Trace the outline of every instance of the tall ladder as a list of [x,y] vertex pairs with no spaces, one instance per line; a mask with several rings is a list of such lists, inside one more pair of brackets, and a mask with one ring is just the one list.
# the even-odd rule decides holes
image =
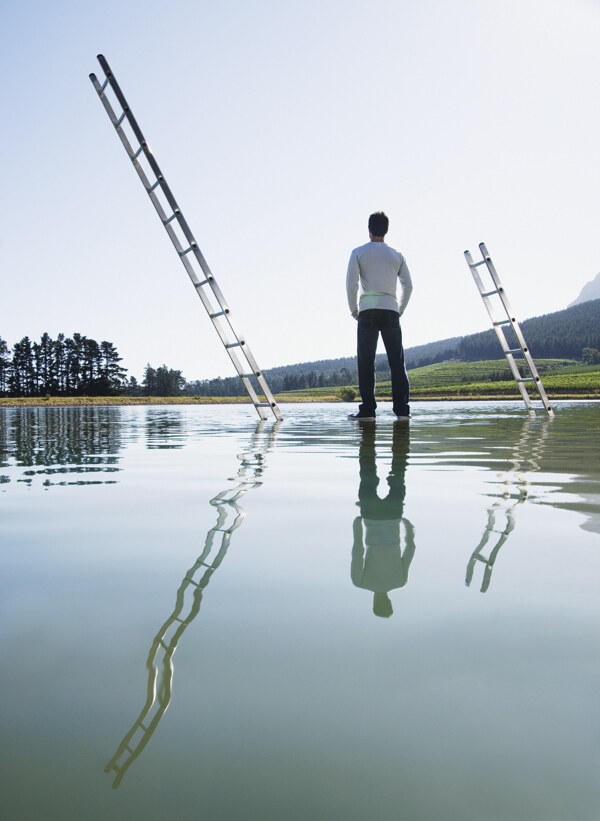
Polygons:
[[[545,409],[550,416],[554,415],[542,382],[519,325],[514,315],[486,246],[483,242],[478,245],[483,259],[475,263],[468,249],[463,253],[487,310],[516,383],[528,411],[534,411],[530,396],[524,384],[533,383],[538,391],[540,398]],[[519,347],[511,348],[505,336],[504,329],[507,324],[511,326],[518,343]],[[477,269],[482,265],[486,266],[492,281],[493,287],[486,286],[482,280]],[[524,376],[515,362],[515,354],[521,354],[529,370],[530,376]],[[496,311],[498,300],[507,318],[498,319]]]
[[[98,54],[98,60],[106,78],[101,84],[94,73],[90,74],[90,79],[140,178],[144,187],[186,270],[259,416],[263,420],[267,419],[266,408],[270,408],[277,420],[283,419],[280,410],[243,336],[233,323],[229,308],[217,283],[162,173],[104,56]],[[261,401],[251,379],[256,379],[266,401]]]

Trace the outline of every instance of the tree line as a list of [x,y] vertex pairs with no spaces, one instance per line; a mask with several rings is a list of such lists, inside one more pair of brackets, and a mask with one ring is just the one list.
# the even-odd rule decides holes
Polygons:
[[126,369],[120,366],[121,358],[114,344],[108,341],[99,342],[78,333],[69,338],[61,333],[54,340],[45,332],[37,343],[26,336],[15,344],[11,352],[6,342],[0,337],[0,395],[8,396],[31,397],[48,395],[65,396],[90,395],[110,395],[121,392],[124,384]]
[[[318,371],[313,369],[307,372],[296,370],[294,365],[289,367],[266,370],[264,374],[271,391],[276,393],[322,387],[335,387],[351,385],[356,383],[357,377],[356,369],[351,371],[347,367],[343,367],[338,370]],[[232,397],[245,395],[246,391],[239,377],[219,378],[186,382],[184,391],[187,395],[196,396],[228,396]],[[260,388],[254,379],[254,388],[260,393]]]

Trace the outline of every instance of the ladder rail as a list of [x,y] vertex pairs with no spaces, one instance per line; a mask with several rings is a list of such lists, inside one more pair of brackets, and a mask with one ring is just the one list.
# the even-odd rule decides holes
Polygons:
[[[465,250],[464,255],[492,323],[493,328],[496,334],[526,408],[530,411],[534,410],[529,393],[526,389],[524,383],[530,381],[534,383],[544,407],[549,415],[553,416],[553,410],[519,324],[515,316],[485,243],[481,242],[479,246],[482,257],[481,261],[475,262],[469,250]],[[494,286],[493,290],[487,290],[477,269],[485,264]],[[530,377],[523,376],[515,360],[514,356],[519,350],[532,376]],[[509,324],[519,344],[519,348],[511,349],[505,336],[504,329]],[[494,296],[498,297],[507,319],[498,320],[492,300]]]
[[[277,420],[282,420],[282,415],[264,377],[243,336],[234,323],[228,305],[162,172],[138,124],[116,79],[103,55],[98,55],[98,60],[106,78],[102,85],[94,73],[90,74],[90,79],[164,227],[234,367],[260,418],[266,419],[265,408],[270,408]],[[122,110],[120,114],[116,113],[105,92],[109,86]],[[133,145],[123,127],[124,121],[128,124],[139,147]],[[266,400],[261,401],[249,377],[255,379]],[[155,179],[148,175],[140,160],[143,156]],[[234,348],[238,348],[247,365],[235,354]],[[169,209],[166,210],[157,191],[163,195]],[[210,296],[205,291],[206,287],[210,289]],[[198,275],[197,266],[202,276]]]

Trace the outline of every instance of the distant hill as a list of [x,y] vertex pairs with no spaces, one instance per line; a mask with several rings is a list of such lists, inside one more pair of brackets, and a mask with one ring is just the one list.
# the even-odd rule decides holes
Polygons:
[[[520,323],[524,335],[533,357],[581,359],[582,350],[587,347],[600,349],[600,298],[592,301],[587,301],[564,310],[528,319]],[[462,361],[473,361],[502,358],[503,354],[494,331],[491,330],[463,337],[456,347],[456,358]],[[517,348],[518,344],[510,330],[506,335],[509,346]]]
[[[578,304],[558,312],[528,319],[520,323],[524,335],[533,357],[551,359],[562,358],[581,360],[583,348],[600,349],[600,298]],[[266,369],[264,374],[273,393],[289,390],[357,384],[356,357],[352,356],[306,362]],[[409,370],[450,360],[469,362],[505,359],[494,329],[475,334],[450,338],[406,349],[405,353],[406,363]],[[191,394],[218,396],[241,395],[245,392],[238,377],[228,377],[224,379],[200,380],[187,383],[186,391]],[[390,377],[385,353],[377,355],[377,373],[380,381]],[[510,330],[505,331],[510,347],[519,347]]]
[[567,307],[570,307],[592,300],[600,299],[600,273],[598,273],[595,278],[584,286],[576,300],[575,300]]

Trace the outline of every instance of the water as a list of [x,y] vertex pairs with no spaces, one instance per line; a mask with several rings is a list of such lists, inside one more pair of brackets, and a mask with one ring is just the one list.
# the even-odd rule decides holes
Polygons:
[[0,710],[3,758],[0,815],[7,819],[198,819],[324,819],[497,820],[600,819],[599,757],[600,404],[559,402],[556,418],[530,417],[517,403],[416,403],[410,427],[394,422],[386,404],[376,424],[347,422],[345,405],[284,405],[284,423],[257,423],[249,406],[3,410],[0,419],[1,623]]

